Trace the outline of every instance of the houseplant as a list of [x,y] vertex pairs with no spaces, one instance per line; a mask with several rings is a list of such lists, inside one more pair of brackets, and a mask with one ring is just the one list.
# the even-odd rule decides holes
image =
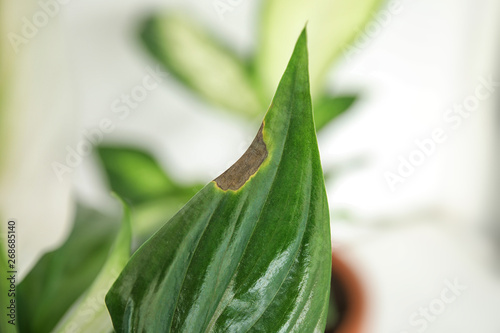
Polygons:
[[[106,322],[102,327],[96,315],[105,322],[106,318],[101,315],[106,313],[102,302],[98,301],[102,295],[102,290],[112,282],[117,275],[116,271],[106,269],[100,272],[103,267],[119,267],[123,266],[128,255],[124,249],[130,241],[130,233],[127,228],[128,223],[127,212],[120,227],[115,218],[101,217],[105,220],[114,220],[106,222],[113,226],[106,230],[102,230],[102,235],[105,235],[103,242],[107,246],[100,246],[96,247],[99,260],[93,263],[92,267],[88,267],[85,283],[71,287],[71,293],[59,286],[53,286],[52,292],[56,291],[56,294],[72,294],[65,301],[67,306],[56,305],[58,299],[53,303],[47,301],[43,292],[36,294],[31,291],[48,290],[39,284],[48,280],[57,281],[53,278],[57,276],[62,281],[68,278],[66,269],[54,271],[54,267],[64,267],[73,263],[64,254],[76,239],[82,239],[81,234],[85,228],[75,228],[75,237],[68,239],[66,246],[47,255],[35,268],[20,286],[20,304],[24,303],[32,303],[31,309],[20,307],[20,314],[24,312],[24,318],[37,318],[31,324],[32,328],[22,328],[21,331],[38,331],[63,330],[74,326],[89,329],[106,327]],[[315,108],[315,110],[323,110],[323,113],[316,111],[316,124],[318,128],[327,124],[329,120],[346,110],[355,98],[350,96],[340,97],[327,97],[318,99],[317,105],[327,106],[323,108]],[[78,211],[77,218],[86,217],[94,220],[94,217],[89,217],[88,209],[84,208]],[[91,251],[81,251],[82,247],[73,247],[79,255],[96,255]],[[55,307],[59,308],[58,318],[51,318],[48,322],[46,319],[53,316],[53,311]],[[42,323],[53,323],[52,328],[35,326]],[[335,112],[327,113],[332,105],[337,105]],[[90,262],[86,260],[81,260],[81,264],[86,266]],[[137,227],[135,219],[132,219],[132,228]],[[106,251],[112,251],[112,255],[106,258]],[[260,104],[267,97],[258,97]],[[86,246],[96,240],[88,239]],[[112,246],[113,239],[116,239],[115,244],[122,244]],[[25,302],[28,294],[31,302]],[[92,309],[92,317],[97,320],[89,320]],[[87,314],[86,318],[81,317],[82,312]],[[70,311],[66,311],[69,305],[72,305]],[[266,96],[266,92],[261,92],[262,96]],[[77,297],[86,292],[82,298]],[[43,312],[41,308],[49,309]],[[321,116],[326,114],[326,118]]]
[[[98,213],[82,208],[72,235],[61,248],[45,255],[18,287],[19,332],[42,332],[75,330],[106,332],[112,329],[101,297],[120,272],[106,299],[116,332],[124,332],[144,329],[154,331],[184,331],[222,329],[237,331],[246,327],[268,331],[288,330],[309,331],[322,330],[326,321],[331,266],[328,210],[312,115],[307,64],[306,38],[304,30],[299,39],[294,53],[261,128],[247,153],[226,172],[205,187],[159,231],[136,251],[124,270],[120,271],[127,261],[132,236],[128,209],[125,203],[121,226]],[[89,233],[88,222],[96,222],[95,227],[103,228],[97,237],[81,238],[84,233]],[[109,255],[103,256],[102,246],[94,246],[97,239],[108,246]],[[83,277],[86,283],[77,283]]]

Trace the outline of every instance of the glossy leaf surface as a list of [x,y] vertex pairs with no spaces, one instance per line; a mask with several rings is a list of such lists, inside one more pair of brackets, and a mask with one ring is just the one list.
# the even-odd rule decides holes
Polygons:
[[107,295],[106,300],[116,332],[319,332],[324,330],[328,305],[331,268],[331,249],[327,200],[314,127],[309,87],[306,31],[299,38],[295,50],[268,112],[254,141],[244,155],[228,170],[206,186],[147,242],[135,253]]

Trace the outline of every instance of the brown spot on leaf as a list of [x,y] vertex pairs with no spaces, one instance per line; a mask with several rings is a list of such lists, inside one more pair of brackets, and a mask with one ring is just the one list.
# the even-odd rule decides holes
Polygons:
[[250,146],[245,153],[241,156],[239,160],[235,163],[227,170],[214,180],[218,186],[220,188],[225,191],[229,190],[237,190],[242,187],[253,174],[255,174],[268,155],[268,153],[265,142],[263,140],[263,136],[262,132],[263,128],[263,124],[262,124],[255,138]]

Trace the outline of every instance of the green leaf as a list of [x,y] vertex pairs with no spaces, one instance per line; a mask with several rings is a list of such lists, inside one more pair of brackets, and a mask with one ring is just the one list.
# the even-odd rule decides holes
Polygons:
[[259,26],[260,31],[259,44],[256,55],[255,68],[263,94],[270,96],[278,83],[281,73],[285,67],[296,37],[306,22],[308,22],[309,40],[311,92],[314,99],[323,92],[325,78],[334,60],[346,50],[348,46],[362,31],[382,2],[382,0],[321,0],[315,1],[293,0],[269,0],[263,2],[262,13]]
[[331,121],[345,112],[353,105],[357,98],[356,96],[337,96],[333,97],[327,96],[323,96],[316,101],[315,100],[313,111],[314,109],[314,116],[316,128],[317,132],[320,130]]
[[73,230],[64,244],[57,249],[44,255],[37,263],[27,276],[22,280],[17,289],[18,309],[18,320],[20,332],[25,333],[43,333],[50,332],[71,306],[90,286],[103,266],[112,244],[119,229],[119,225],[117,219],[79,205],[76,210]]
[[127,206],[123,203],[124,209],[121,229],[115,241],[107,259],[99,274],[83,297],[78,300],[66,314],[54,330],[53,333],[76,332],[92,332],[101,333],[112,332],[113,328],[104,300],[105,295],[124,267],[129,259],[131,246],[131,230],[129,210]]
[[111,188],[116,193],[121,197],[133,204],[139,204],[168,195],[187,192],[188,194],[192,195],[191,187],[186,187],[179,185],[172,180],[154,158],[148,153],[136,148],[128,147],[99,146],[97,150],[102,163]]
[[309,87],[306,36],[304,30],[299,39],[291,60],[257,136],[247,151],[233,166],[203,189],[135,253],[105,298],[116,332],[245,332],[249,331],[270,332],[319,332],[324,330],[328,305],[331,269],[331,252],[328,207],[313,120]]
[[155,57],[169,72],[200,96],[217,106],[249,116],[260,114],[262,104],[253,87],[247,68],[240,58],[215,38],[206,32],[206,28],[199,26],[183,16],[176,14],[164,14],[151,16],[145,23],[141,31],[141,36],[146,46]]
[[111,190],[129,202],[132,208],[131,217],[133,229],[133,233],[140,243],[147,238],[178,211],[203,186],[197,184],[185,186],[176,183],[164,170],[150,154],[137,148],[127,147],[100,146],[97,150],[102,162],[105,173],[108,179]]

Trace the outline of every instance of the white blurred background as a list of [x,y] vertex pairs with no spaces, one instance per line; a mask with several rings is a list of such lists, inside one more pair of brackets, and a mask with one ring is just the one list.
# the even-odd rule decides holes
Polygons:
[[[497,311],[500,307],[499,236],[494,236],[500,222],[498,206],[500,180],[497,173],[499,91],[493,91],[455,130],[443,119],[448,110],[473,94],[483,79],[500,81],[499,50],[500,2],[493,0],[419,0],[401,0],[401,11],[371,38],[359,40],[330,71],[328,86],[338,93],[361,93],[362,98],[347,114],[328,126],[318,138],[325,169],[355,158],[362,160],[362,164],[327,183],[332,219],[333,246],[344,255],[360,275],[369,297],[367,333],[440,332],[469,333],[499,333],[500,327]],[[117,1],[71,0],[62,11],[31,43],[50,42],[35,54],[21,53],[26,78],[28,72],[44,83],[35,96],[23,96],[27,107],[8,122],[12,145],[6,164],[7,176],[2,180],[1,211],[18,220],[20,257],[24,275],[40,255],[61,243],[68,232],[73,198],[78,196],[105,210],[110,200],[92,156],[85,158],[82,165],[59,182],[51,167],[52,161],[64,161],[67,146],[76,146],[85,131],[97,127],[104,117],[112,117],[111,104],[142,81],[148,67],[156,65],[137,39],[137,24],[144,15],[158,8],[181,8],[205,24],[242,54],[247,54],[255,45],[258,2],[242,0],[221,18],[210,1],[138,0]],[[142,102],[128,118],[112,122],[116,128],[105,137],[105,142],[124,142],[149,147],[180,182],[208,182],[234,162],[244,152],[259,125],[209,106],[198,100],[170,76]],[[401,156],[407,159],[417,147],[416,142],[430,138],[437,128],[442,128],[446,137],[404,183],[398,183],[392,191],[386,180],[386,172],[397,172]],[[439,299],[448,282],[458,281],[467,288],[421,329],[411,323],[412,315]]]

